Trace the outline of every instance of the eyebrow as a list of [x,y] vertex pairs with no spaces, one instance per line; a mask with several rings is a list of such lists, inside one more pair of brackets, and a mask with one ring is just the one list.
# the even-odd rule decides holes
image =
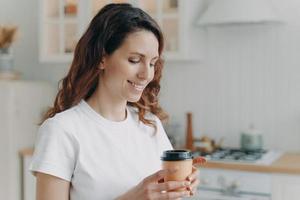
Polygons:
[[[144,54],[137,52],[132,52],[129,54],[133,54],[138,55],[144,58],[146,56]],[[154,59],[158,59],[159,57],[160,56],[156,56],[151,59],[153,60]]]

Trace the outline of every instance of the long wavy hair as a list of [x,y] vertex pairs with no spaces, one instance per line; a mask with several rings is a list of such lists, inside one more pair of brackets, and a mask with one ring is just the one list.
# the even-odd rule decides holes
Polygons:
[[145,117],[146,113],[150,112],[156,115],[159,119],[164,120],[168,117],[159,104],[158,100],[158,96],[160,89],[160,82],[162,74],[163,62],[161,56],[164,46],[163,34],[155,20],[142,10],[134,7],[129,4],[108,4],[100,10],[90,23],[86,31],[80,39],[76,46],[72,63],[68,75],[60,81],[59,90],[54,102],[54,106],[49,109],[45,114],[42,122],[49,118],[53,117],[57,113],[59,113],[76,105],[83,99],[88,99],[96,90],[99,80],[100,73],[99,66],[104,54],[110,55],[121,46],[127,35],[136,31],[145,30],[152,32],[158,40],[159,46],[159,58],[155,65],[154,77],[144,90],[138,102],[128,102],[127,104],[137,108],[138,112],[139,120],[146,124],[157,128],[155,122]]

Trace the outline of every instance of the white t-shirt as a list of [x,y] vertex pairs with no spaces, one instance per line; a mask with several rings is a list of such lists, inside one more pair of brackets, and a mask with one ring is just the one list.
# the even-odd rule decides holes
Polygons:
[[78,105],[58,114],[44,122],[40,128],[33,158],[30,168],[31,172],[41,172],[55,176],[71,182],[70,195],[71,200],[96,200],[103,199],[107,200],[116,198],[138,184],[146,177],[161,169],[161,164],[160,157],[164,150],[173,149],[159,120],[154,114],[148,114],[146,117],[155,120],[157,127],[157,131],[154,135],[154,128],[146,125],[139,121],[137,111],[132,107],[127,107],[127,116],[125,120],[120,122],[116,122],[110,121],[104,118],[96,112],[83,100]]

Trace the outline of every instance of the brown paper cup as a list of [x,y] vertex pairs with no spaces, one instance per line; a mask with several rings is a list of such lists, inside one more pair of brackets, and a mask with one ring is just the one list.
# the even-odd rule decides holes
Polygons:
[[164,169],[177,170],[172,173],[168,173],[164,178],[164,181],[185,181],[188,176],[192,173],[193,159],[190,151],[184,150],[167,150],[169,151],[164,151],[162,158],[161,156],[162,164],[162,168]]

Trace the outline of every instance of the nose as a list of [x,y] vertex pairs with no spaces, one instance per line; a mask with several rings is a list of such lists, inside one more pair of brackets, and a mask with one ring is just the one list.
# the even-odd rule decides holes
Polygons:
[[155,69],[151,69],[150,64],[150,63],[148,64],[142,64],[140,67],[138,74],[138,78],[146,80],[150,79],[153,75],[152,74],[154,70]]

